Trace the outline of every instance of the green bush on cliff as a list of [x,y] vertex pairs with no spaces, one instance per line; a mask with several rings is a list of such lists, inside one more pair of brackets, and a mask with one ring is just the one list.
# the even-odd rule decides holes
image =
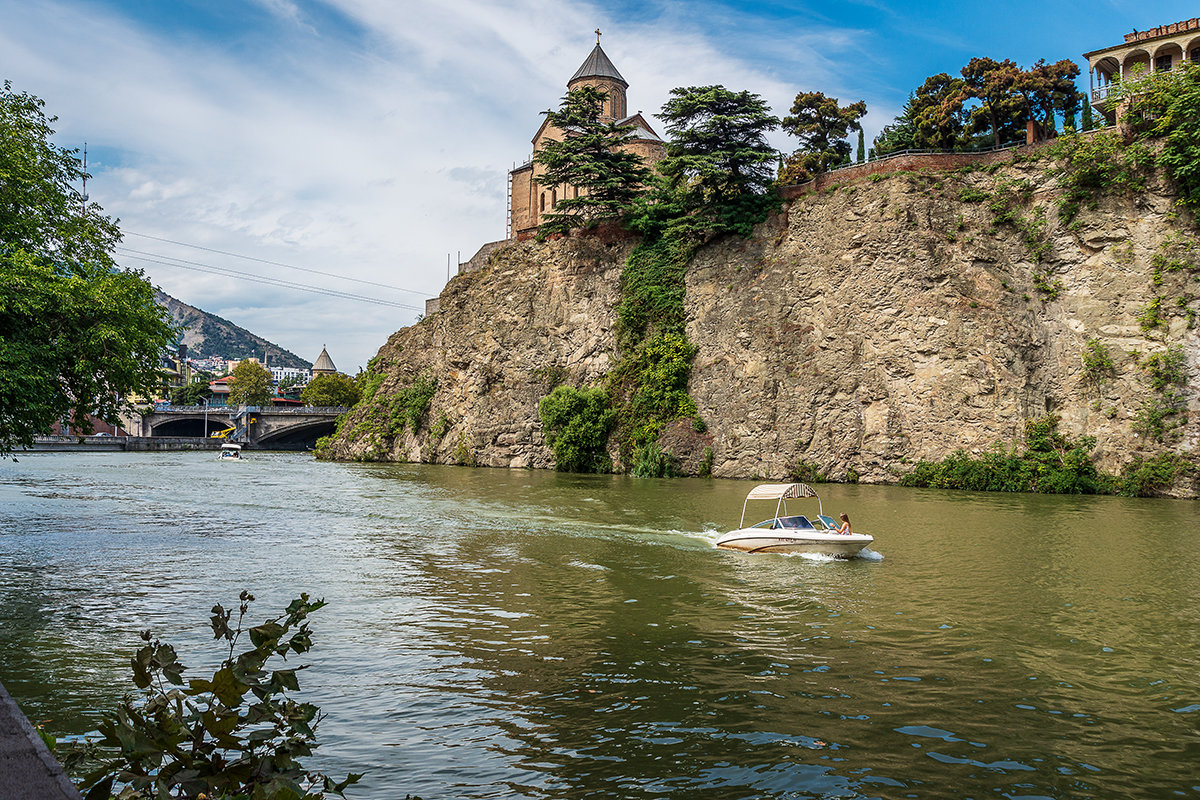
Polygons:
[[612,465],[606,451],[606,444],[616,416],[610,405],[607,392],[598,388],[577,389],[569,386],[560,386],[539,401],[538,407],[546,442],[555,452],[556,469],[560,471],[594,473],[611,472]]
[[1144,459],[1140,457],[1123,471],[1119,493],[1127,496],[1140,497],[1157,495],[1175,485],[1179,478],[1196,472],[1196,468],[1184,457],[1177,453],[1163,453],[1152,458]]
[[1027,422],[1024,432],[1024,448],[1020,451],[997,442],[992,449],[977,459],[959,449],[939,462],[920,461],[900,480],[901,485],[979,491],[1048,493],[1053,494],[1086,494],[1111,493],[1114,489],[1113,478],[1097,472],[1091,456],[1096,441],[1094,437],[1084,436],[1073,442],[1057,431],[1059,419],[1055,414]]
[[1075,227],[1077,215],[1082,207],[1095,208],[1097,197],[1102,193],[1124,193],[1141,191],[1145,184],[1145,167],[1149,165],[1151,156],[1144,147],[1127,145],[1119,133],[1112,131],[1085,135],[1070,133],[1059,136],[1048,153],[1060,162],[1052,172],[1057,178],[1063,193],[1057,204],[1061,223]]
[[1124,81],[1116,87],[1114,102],[1120,104],[1126,100],[1128,111],[1123,121],[1133,129],[1141,140],[1156,140],[1161,144],[1155,161],[1174,181],[1181,195],[1181,202],[1195,212],[1200,211],[1200,65],[1184,61],[1177,69],[1150,72],[1145,77]]
[[437,380],[426,373],[421,373],[409,384],[390,396],[388,403],[390,422],[389,431],[393,436],[407,428],[414,433],[418,430],[428,411],[431,400],[437,389]]
[[610,377],[613,383],[628,400],[618,411],[622,439],[635,449],[656,441],[667,423],[683,417],[695,416],[697,410],[694,400],[687,394],[687,384],[692,362],[698,349],[680,334],[663,333],[646,342],[618,365]]

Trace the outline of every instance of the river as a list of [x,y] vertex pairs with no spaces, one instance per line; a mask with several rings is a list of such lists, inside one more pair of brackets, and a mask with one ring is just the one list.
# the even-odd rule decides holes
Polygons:
[[711,546],[718,532],[736,526],[749,482],[690,479],[660,480],[418,465],[327,464],[303,454],[250,453],[243,463],[219,463],[208,453],[25,454],[0,466],[0,678],[30,717],[61,734],[85,734],[131,685],[128,661],[144,628],[177,645],[188,665],[217,658],[206,618],[214,601],[232,605],[243,587],[256,594],[252,620],[273,616],[301,590],[329,601],[312,619],[315,644],[301,678],[305,696],[326,711],[314,764],[330,773],[366,772],[351,798],[501,798],[1152,798],[1200,796],[1200,504],[1185,501],[977,494],[850,485],[820,486],[826,513],[849,512],[856,530],[877,536],[872,552],[849,561],[723,552]]

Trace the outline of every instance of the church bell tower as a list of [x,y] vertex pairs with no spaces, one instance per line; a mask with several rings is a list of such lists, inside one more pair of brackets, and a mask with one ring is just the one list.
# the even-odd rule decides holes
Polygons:
[[587,86],[593,86],[607,93],[608,97],[605,103],[601,118],[609,122],[623,119],[627,116],[626,93],[628,85],[601,47],[599,40],[601,33],[597,30],[597,43],[583,63],[568,82],[567,89],[571,91]]

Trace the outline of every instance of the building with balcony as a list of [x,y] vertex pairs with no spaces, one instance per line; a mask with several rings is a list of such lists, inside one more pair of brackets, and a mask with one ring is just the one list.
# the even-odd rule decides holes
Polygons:
[[1089,86],[1092,105],[1102,113],[1110,125],[1116,122],[1116,107],[1107,101],[1112,87],[1124,79],[1154,71],[1167,71],[1178,68],[1185,59],[1200,64],[1200,17],[1143,31],[1134,31],[1124,36],[1124,43],[1083,54],[1089,65]]

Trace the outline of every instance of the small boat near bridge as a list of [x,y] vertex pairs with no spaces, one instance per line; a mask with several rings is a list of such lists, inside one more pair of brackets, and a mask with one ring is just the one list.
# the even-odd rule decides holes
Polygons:
[[222,444],[220,452],[218,456],[218,460],[223,461],[238,461],[242,460],[241,450],[243,445],[227,442]]

